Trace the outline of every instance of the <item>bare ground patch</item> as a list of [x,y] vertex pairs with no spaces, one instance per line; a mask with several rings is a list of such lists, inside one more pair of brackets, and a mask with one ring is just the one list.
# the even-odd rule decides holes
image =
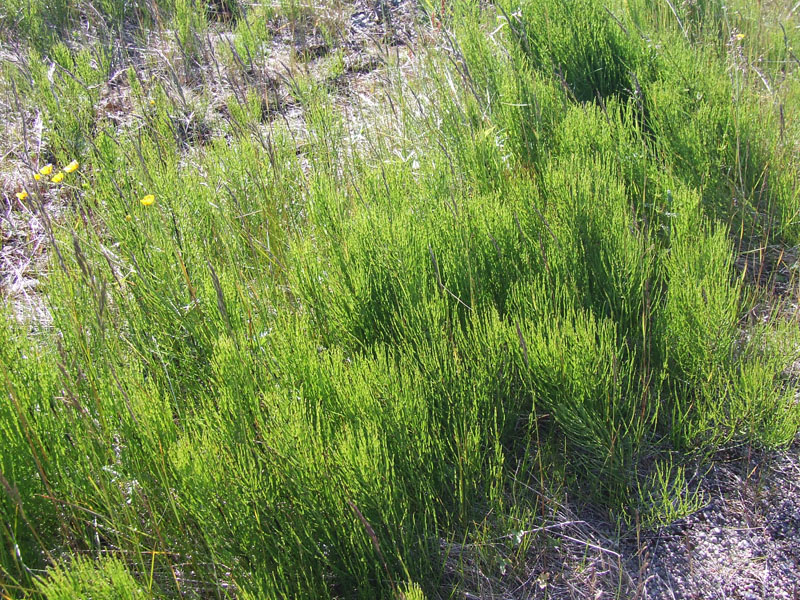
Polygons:
[[[558,506],[550,520],[521,526],[518,532],[480,544],[442,544],[445,578],[440,598],[456,597],[468,600],[545,600],[596,600],[618,598],[645,600],[745,600],[768,599],[793,600],[800,597],[800,498],[800,440],[784,451],[760,452],[742,446],[718,455],[710,471],[700,479],[698,490],[707,501],[702,509],[669,525],[649,531],[630,531],[621,538],[607,518],[586,508]],[[524,559],[524,568],[510,568],[525,536],[537,537]]]
[[642,572],[643,598],[708,599],[732,599],[753,600],[762,598],[795,599],[800,593],[800,550],[796,542],[800,533],[800,444],[796,443],[784,452],[759,453],[740,448],[732,450],[729,457],[720,457],[702,484],[709,501],[704,509],[646,537],[642,550],[648,565]]

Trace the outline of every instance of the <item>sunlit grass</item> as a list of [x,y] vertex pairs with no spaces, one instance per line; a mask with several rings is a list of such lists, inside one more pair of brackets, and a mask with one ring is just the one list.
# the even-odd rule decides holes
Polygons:
[[[788,260],[800,240],[797,141],[797,30],[784,26],[790,15],[706,0],[670,9],[646,3],[503,1],[480,8],[472,2],[436,3],[418,18],[420,45],[405,59],[387,57],[374,99],[343,111],[334,80],[288,69],[283,80],[258,83],[252,71],[272,36],[268,20],[332,34],[295,2],[261,8],[220,2],[222,14],[190,2],[94,3],[89,22],[146,38],[149,32],[178,45],[171,68],[146,74],[126,65],[106,38],[62,40],[57,24],[76,26],[83,14],[68,3],[20,2],[20,62],[3,66],[2,90],[27,110],[41,111],[46,147],[26,153],[26,187],[15,197],[41,212],[49,201],[65,205],[63,218],[47,222],[52,250],[43,296],[53,322],[45,329],[4,316],[0,330],[0,590],[11,597],[96,598],[227,597],[255,598],[436,597],[459,584],[445,573],[449,547],[474,545],[489,571],[516,572],[553,541],[545,528],[566,499],[606,515],[621,534],[678,519],[702,505],[686,473],[732,443],[777,448],[795,439],[800,422],[789,366],[798,358],[798,334],[784,311],[753,320],[755,304],[775,295],[782,262],[767,277],[736,261],[775,245]],[[98,109],[110,77],[120,78],[132,118],[121,124]],[[269,105],[267,85],[286,85],[302,126]],[[208,83],[225,66],[231,93],[221,101]],[[488,539],[517,540],[501,563]],[[211,31],[233,29],[231,41],[211,42]]]

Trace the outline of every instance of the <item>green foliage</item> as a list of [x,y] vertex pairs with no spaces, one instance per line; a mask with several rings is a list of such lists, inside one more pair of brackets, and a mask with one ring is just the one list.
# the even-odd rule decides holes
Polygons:
[[[225,23],[206,3],[185,2],[97,4],[98,13],[123,22],[139,9],[169,28],[177,47],[169,76],[153,80],[131,67],[127,72],[134,124],[113,124],[96,106],[119,57],[100,43],[85,50],[52,40],[4,75],[25,108],[42,110],[47,151],[60,166],[77,157],[82,166],[63,187],[46,182],[69,202],[64,218],[49,228],[55,244],[43,292],[53,323],[34,339],[9,315],[0,319],[0,379],[7,401],[0,406],[0,577],[12,592],[47,598],[243,597],[248,598],[434,597],[440,590],[444,547],[499,537],[515,540],[513,568],[523,568],[527,550],[549,538],[520,535],[519,524],[547,519],[551,497],[564,495],[603,510],[620,524],[654,527],[698,509],[702,499],[688,486],[687,467],[730,442],[775,447],[792,441],[800,425],[791,371],[800,339],[777,313],[755,325],[747,320],[760,293],[737,265],[736,252],[798,240],[796,131],[761,96],[759,82],[732,67],[730,36],[757,38],[745,8],[734,18],[716,1],[682,5],[677,16],[644,2],[505,2],[493,7],[460,2],[429,8],[432,26],[453,27],[440,45],[418,54],[414,76],[387,66],[371,113],[356,105],[343,112],[337,90],[308,71],[287,74],[284,83],[304,122],[298,132],[247,78],[224,102],[200,87],[211,31],[232,27],[226,58],[245,75],[262,58],[274,18],[311,31],[318,23],[305,4],[242,8]],[[31,1],[24,32],[45,26],[46,3]],[[795,71],[785,71],[778,101],[799,97]],[[73,9],[66,5],[48,17],[74,23]],[[788,50],[765,46],[764,53],[786,58]],[[335,57],[342,79],[354,75]],[[226,115],[209,124],[211,107]]]
[[637,73],[640,78],[649,68],[649,53],[644,45],[627,31],[625,27],[612,12],[598,3],[589,0],[566,2],[522,2],[518,7],[508,2],[502,7],[509,20],[508,25],[521,49],[528,57],[535,68],[554,74],[566,87],[571,97],[580,102],[602,100],[611,96],[631,96],[635,94]]
[[123,2],[111,0],[99,0],[95,2],[76,2],[65,0],[7,0],[0,11],[0,30],[18,40],[27,42],[42,52],[48,52],[55,44],[84,36],[87,30],[101,37],[106,44],[112,44],[132,24],[143,29],[161,25],[163,19],[175,9],[175,0],[134,0]]
[[78,558],[69,567],[57,567],[49,571],[48,576],[37,581],[38,589],[47,600],[66,600],[82,597],[104,600],[142,600],[154,597],[143,590],[122,562],[113,558],[96,561]]
[[236,52],[237,58],[249,68],[253,69],[265,52],[265,47],[272,37],[269,27],[269,22],[272,15],[270,6],[256,6],[247,12],[246,17],[237,22],[235,32],[235,39],[232,50]]
[[42,119],[48,123],[47,129],[49,145],[55,161],[65,165],[76,157],[81,158],[88,149],[88,145],[99,124],[95,108],[100,96],[101,87],[110,75],[110,56],[103,51],[93,52],[89,50],[73,51],[59,42],[51,48],[51,53],[47,61],[32,49],[26,72],[15,73],[21,93],[30,99],[43,112]]

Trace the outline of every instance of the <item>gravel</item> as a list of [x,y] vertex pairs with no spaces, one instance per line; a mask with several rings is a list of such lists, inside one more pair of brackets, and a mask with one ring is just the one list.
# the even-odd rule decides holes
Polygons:
[[521,568],[511,573],[484,558],[488,555],[513,556],[503,545],[447,545],[445,576],[438,598],[487,599],[610,600],[800,600],[800,439],[791,447],[782,451],[757,453],[746,448],[731,449],[715,457],[714,465],[699,485],[706,502],[701,510],[657,530],[631,532],[620,538],[606,516],[586,508],[559,506],[558,513],[545,528],[551,542],[534,544]]
[[796,444],[790,449],[777,453],[734,457],[717,462],[701,486],[709,501],[703,509],[645,537],[641,554],[646,564],[636,578],[642,585],[641,598],[710,599],[757,599],[794,600],[800,596],[800,447]]

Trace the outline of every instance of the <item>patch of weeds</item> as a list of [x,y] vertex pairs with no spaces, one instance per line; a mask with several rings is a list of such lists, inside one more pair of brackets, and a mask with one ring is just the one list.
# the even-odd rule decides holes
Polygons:
[[[114,52],[102,39],[82,47],[58,42],[3,71],[5,93],[21,116],[40,110],[42,130],[17,152],[28,200],[45,223],[44,199],[60,198],[65,213],[42,228],[51,258],[40,288],[53,322],[35,338],[9,315],[0,321],[0,483],[0,577],[13,593],[33,598],[206,596],[327,598],[434,597],[463,593],[568,596],[576,581],[592,594],[636,595],[648,583],[626,569],[625,540],[696,511],[703,500],[694,477],[726,446],[781,447],[798,435],[800,412],[794,396],[798,333],[781,310],[757,311],[770,290],[753,288],[743,270],[788,261],[797,232],[796,131],[777,107],[797,93],[790,67],[759,68],[778,103],[763,101],[747,44],[759,43],[742,9],[736,19],[712,1],[670,10],[641,2],[463,1],[427,6],[429,24],[408,37],[411,48],[387,47],[417,17],[410,3],[384,2],[376,7],[335,2],[257,5],[179,0],[126,7],[147,12],[161,25],[126,20],[130,40],[152,36],[153,47]],[[111,118],[108,95],[125,86],[127,118]],[[89,5],[79,4],[52,18],[78,21]],[[44,17],[45,1],[31,0],[29,14]],[[44,174],[45,156],[60,168]]]

